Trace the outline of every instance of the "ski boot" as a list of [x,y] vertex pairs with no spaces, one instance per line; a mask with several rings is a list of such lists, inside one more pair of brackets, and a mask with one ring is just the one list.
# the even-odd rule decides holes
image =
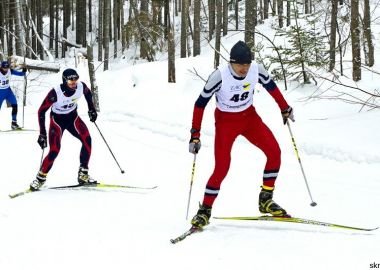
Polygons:
[[271,214],[272,216],[281,217],[291,217],[287,213],[285,209],[284,209],[275,202],[274,203],[273,196],[273,189],[269,189],[262,187],[262,189],[259,195],[259,211],[263,214]]
[[200,205],[197,213],[193,218],[191,221],[192,226],[201,229],[205,226],[209,224],[209,219],[211,215],[211,212],[212,208],[204,205]]
[[46,181],[46,176],[48,175],[42,172],[40,170],[37,175],[35,181],[34,179],[30,185],[30,190],[35,191],[39,190],[41,186],[43,186]]
[[93,185],[97,184],[97,181],[91,178],[88,173],[88,169],[81,167],[80,166],[78,173],[78,177],[77,179],[79,184],[82,185]]
[[11,129],[14,130],[20,130],[21,129],[17,123],[18,122],[13,120],[11,124]]

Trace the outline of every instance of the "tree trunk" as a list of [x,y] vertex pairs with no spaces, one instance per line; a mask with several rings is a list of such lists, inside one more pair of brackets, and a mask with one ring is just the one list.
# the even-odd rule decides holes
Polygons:
[[24,40],[24,34],[23,36],[24,31],[22,29],[21,15],[20,12],[22,12],[20,2],[20,0],[16,0],[15,5],[15,12],[16,16],[15,21],[15,27],[16,33],[15,31],[16,41],[16,54],[21,56],[24,55],[24,51],[23,48],[25,47]]
[[223,0],[223,36],[226,36],[228,33],[228,0]]
[[264,19],[267,19],[268,18],[269,4],[269,0],[264,0]]
[[87,53],[88,65],[91,88],[93,96],[93,101],[97,112],[98,111],[99,112],[100,111],[99,102],[99,98],[98,87],[96,82],[96,78],[94,65],[93,46],[88,44],[87,47]]
[[188,5],[188,0],[182,0],[182,4],[181,21],[181,28],[180,47],[180,57],[182,58],[186,58],[187,56],[187,41],[188,21],[188,10],[189,6]]
[[[215,0],[208,0],[209,6],[209,39],[210,41],[213,37],[213,35],[215,28]],[[188,1],[186,0],[181,0],[184,1]]]
[[366,58],[366,64],[371,68],[374,64],[374,46],[372,40],[371,26],[370,7],[369,0],[364,0],[364,8],[363,27],[363,31],[366,42],[365,42],[367,54],[365,60]]
[[216,20],[215,39],[215,47],[214,62],[214,66],[215,70],[219,65],[220,61],[220,57],[221,37],[221,32],[223,11],[222,6],[222,0],[216,0]]
[[9,14],[8,21],[7,43],[8,51],[8,56],[10,56],[14,54],[14,35],[13,37],[14,29],[14,24],[15,12],[15,8],[14,3],[10,1],[9,3],[8,1],[8,11],[10,11],[6,14]]
[[352,66],[353,64],[352,78],[355,82],[361,80],[361,60],[360,49],[361,51],[360,44],[360,38],[359,17],[359,0],[352,0],[351,3],[351,21],[350,30],[351,34],[352,52]]
[[52,50],[53,50],[54,42],[54,21],[55,23],[54,16],[54,5],[56,1],[57,0],[49,0],[49,49]]
[[279,24],[279,28],[283,28],[283,0],[278,0],[277,4],[278,10],[278,16]]
[[[92,32],[92,0],[88,0],[88,15],[89,13],[88,18],[88,32]],[[100,1],[102,0],[98,0]]]
[[287,10],[286,14],[287,12],[286,25],[289,26],[290,26],[291,22],[291,1],[289,0],[285,1],[287,2]]
[[170,83],[174,83],[176,82],[175,61],[175,50],[174,29],[174,17],[173,20],[173,24],[170,23],[170,14],[169,3],[167,3],[167,10],[166,14],[167,16],[166,20],[168,25],[167,34],[168,32],[168,82]]
[[337,24],[337,10],[338,0],[331,0],[332,4],[330,25],[330,43],[329,70],[330,72],[333,71],[333,70],[335,66],[336,40]]
[[235,0],[235,15],[234,13],[235,21],[235,30],[238,30],[239,28],[239,1],[237,0]]
[[108,70],[109,68],[109,52],[110,34],[109,36],[110,31],[109,30],[111,18],[111,2],[109,1],[104,1],[104,30],[103,34],[104,48],[104,71]]
[[[63,27],[62,31],[62,35],[64,39],[67,39],[67,29],[70,25],[71,19],[70,21],[71,13],[71,8],[70,1],[67,1],[63,0],[63,22],[62,27]],[[65,42],[63,42],[62,45],[62,58],[66,57],[65,56],[66,51],[67,47]]]
[[194,31],[193,50],[193,55],[195,56],[200,55],[201,50],[200,43],[200,9],[201,5],[200,1],[202,0],[194,0]]
[[119,17],[118,19],[119,9],[119,4],[118,0],[114,0],[113,9],[113,28],[114,38],[113,36],[114,51],[113,58],[117,58],[118,50],[118,29]]
[[[36,0],[36,9],[37,25],[37,29],[38,35],[43,42],[43,21],[42,4],[42,0]],[[41,60],[44,60],[44,49],[43,44],[42,42],[38,42],[37,45],[37,50]]]
[[97,34],[98,36],[97,40],[98,44],[98,61],[100,61],[100,63],[103,59],[103,42],[104,44],[103,37],[103,22],[104,20],[103,15],[104,5],[104,1],[100,0],[99,2],[98,13],[98,29]]
[[58,33],[59,27],[59,0],[56,0],[55,7],[55,58],[58,58],[59,56],[59,39],[58,41],[59,35],[59,31]]
[[[87,35],[86,26],[86,19],[87,15],[86,8],[86,0],[76,0],[76,42],[77,44],[81,44],[83,47],[86,46],[86,33]],[[105,1],[108,2],[110,1]]]
[[[255,34],[254,36],[255,28],[255,19],[257,7],[257,0],[251,0],[245,2],[245,41],[247,44],[249,48],[253,48],[255,45]],[[255,58],[254,51],[252,55],[253,60]]]

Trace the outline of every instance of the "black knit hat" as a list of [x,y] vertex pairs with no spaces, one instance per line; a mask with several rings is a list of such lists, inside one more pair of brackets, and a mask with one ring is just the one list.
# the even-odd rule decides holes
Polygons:
[[65,70],[64,70],[62,74],[62,78],[64,84],[65,82],[66,84],[67,80],[77,80],[79,79],[79,75],[78,74],[74,69],[69,68]]
[[248,47],[246,43],[242,41],[238,41],[232,48],[230,54],[230,63],[246,64],[250,64],[252,61],[252,57],[250,48]]

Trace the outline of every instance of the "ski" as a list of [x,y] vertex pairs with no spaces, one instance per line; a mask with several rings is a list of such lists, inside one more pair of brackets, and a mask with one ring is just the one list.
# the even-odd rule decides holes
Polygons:
[[203,229],[201,228],[192,226],[191,228],[179,236],[173,239],[170,239],[170,242],[173,244],[175,244],[183,240],[190,235],[194,233],[203,231]]
[[13,132],[28,131],[38,131],[34,129],[19,128],[17,129],[1,130],[0,131],[1,132]]
[[337,224],[333,223],[307,219],[294,217],[286,217],[264,216],[238,216],[234,217],[233,216],[229,217],[214,217],[214,219],[229,220],[243,220],[260,221],[264,221],[285,222],[292,223],[307,224],[321,226],[338,228],[351,230],[368,231],[372,231],[377,229],[380,227],[372,228],[363,228],[344,225]]
[[98,183],[94,184],[90,184],[82,185],[78,184],[72,185],[54,186],[50,187],[42,187],[40,190],[34,191],[29,188],[23,191],[11,194],[9,194],[9,197],[13,199],[14,198],[25,195],[26,194],[39,191],[44,191],[54,189],[60,189],[62,190],[67,189],[71,189],[92,188],[101,188],[128,189],[151,190],[156,188],[159,186],[151,186],[147,187],[135,186],[126,185],[114,184],[101,183]]
[[12,199],[26,194],[29,193],[34,192],[29,188],[23,191],[11,194],[9,194],[9,197]]
[[113,184],[101,183],[97,182],[99,183],[80,185],[82,184],[67,185],[50,187],[46,188],[48,189],[66,189],[85,188],[117,188],[134,189],[138,189],[149,190],[157,188],[159,186],[150,186],[146,187],[138,186],[122,185],[118,184]]

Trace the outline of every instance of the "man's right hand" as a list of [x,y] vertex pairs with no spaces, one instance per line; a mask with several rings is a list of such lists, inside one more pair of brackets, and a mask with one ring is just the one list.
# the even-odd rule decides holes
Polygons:
[[199,130],[193,129],[191,129],[190,134],[191,132],[191,137],[189,143],[189,151],[190,153],[197,154],[201,147],[200,134]]
[[37,141],[41,148],[42,149],[46,148],[47,146],[47,139],[46,135],[40,134]]

